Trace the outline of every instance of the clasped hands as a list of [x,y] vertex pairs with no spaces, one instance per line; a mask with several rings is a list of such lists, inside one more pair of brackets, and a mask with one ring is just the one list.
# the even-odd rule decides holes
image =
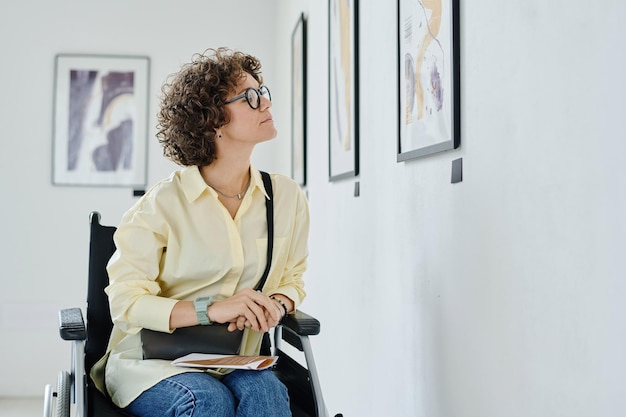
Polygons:
[[260,292],[247,288],[229,298],[215,302],[209,306],[208,311],[209,318],[212,322],[225,323],[229,323],[228,328],[229,331],[242,330],[246,327],[258,332],[266,332],[277,325],[284,316],[284,310],[279,302]]

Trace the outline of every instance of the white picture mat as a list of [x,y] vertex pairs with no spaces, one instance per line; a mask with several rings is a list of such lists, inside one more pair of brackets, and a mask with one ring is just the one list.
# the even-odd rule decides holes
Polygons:
[[[60,185],[84,185],[129,186],[146,185],[146,159],[149,75],[149,59],[145,57],[128,57],[85,55],[58,55],[56,61],[54,106],[53,157],[53,183]],[[107,133],[124,118],[132,120],[132,130],[130,159],[126,166],[119,166],[113,170],[102,170],[97,168],[94,162],[93,153],[96,149],[107,145]],[[97,71],[91,92],[83,107],[81,142],[76,151],[77,157],[70,168],[70,117],[70,96],[71,86],[70,75],[72,71]],[[116,97],[106,109],[102,110],[102,77],[112,72],[123,73],[133,73],[133,94],[122,94]],[[101,112],[105,112],[102,121],[98,122]]]
[[422,1],[399,0],[399,115],[400,121],[399,156],[400,160],[434,153],[454,147],[454,104],[455,96],[453,38],[453,1],[443,0],[432,3],[429,9]]

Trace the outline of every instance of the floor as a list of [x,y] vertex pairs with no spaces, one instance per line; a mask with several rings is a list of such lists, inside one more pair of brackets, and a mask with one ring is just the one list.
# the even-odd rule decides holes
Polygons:
[[10,398],[0,397],[0,417],[26,417],[43,416],[43,395],[39,398]]
[[[33,397],[35,398],[24,397],[14,398],[0,397],[0,417],[43,417],[43,395],[40,397]],[[53,417],[54,415],[54,409],[53,411]]]

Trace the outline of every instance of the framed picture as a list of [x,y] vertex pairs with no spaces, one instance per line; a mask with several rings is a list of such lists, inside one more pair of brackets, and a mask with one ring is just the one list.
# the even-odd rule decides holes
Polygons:
[[359,174],[359,114],[358,102],[359,98],[358,65],[358,0],[329,0],[329,175],[330,181],[353,177]]
[[291,78],[292,82],[292,104],[291,115],[292,139],[291,162],[291,175],[303,188],[306,184],[307,176],[306,151],[307,141],[306,142],[307,128],[307,108],[306,104],[307,94],[307,44],[306,21],[304,14],[301,14],[293,31],[291,48],[292,56]]
[[398,0],[398,80],[399,102],[399,128],[397,160],[398,162],[456,148],[460,145],[460,92],[459,37],[459,0]]
[[149,76],[149,58],[140,56],[119,56],[60,54],[55,57],[55,68],[52,182],[56,185],[101,186],[142,186],[146,184],[146,164]]

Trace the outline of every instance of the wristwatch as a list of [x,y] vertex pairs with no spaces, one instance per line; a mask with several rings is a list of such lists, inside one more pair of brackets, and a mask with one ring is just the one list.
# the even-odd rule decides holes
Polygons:
[[199,297],[194,300],[194,305],[198,321],[202,325],[211,325],[212,323],[209,318],[207,310],[212,303],[212,297],[208,296],[204,297]]

